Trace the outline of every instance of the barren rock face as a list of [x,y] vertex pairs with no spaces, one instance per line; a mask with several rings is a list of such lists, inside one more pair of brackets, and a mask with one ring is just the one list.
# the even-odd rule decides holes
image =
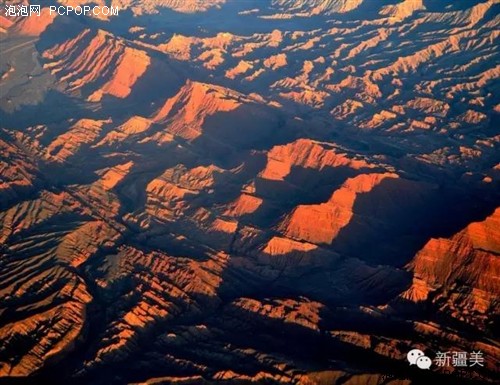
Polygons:
[[273,0],[273,5],[287,11],[295,11],[299,10],[306,16],[318,14],[345,13],[356,9],[364,0],[315,0],[311,1],[293,0]]
[[472,223],[462,230],[449,238],[431,239],[417,254],[408,267],[414,272],[414,284],[401,296],[417,302],[430,301],[439,307],[440,312],[446,313],[467,323],[475,324],[482,328],[491,327],[489,315],[496,311],[492,308],[497,306],[499,289],[496,277],[500,268],[498,259],[499,245],[499,237],[497,233],[499,228],[499,209],[483,221]]
[[[143,75],[150,63],[150,59],[145,52],[127,46],[121,42],[116,40],[106,32],[99,29],[95,34],[87,29],[73,39],[52,47],[44,52],[43,56],[48,61],[43,65],[54,74],[64,75],[59,79],[68,83],[69,91],[76,91],[88,86],[93,83],[99,83],[100,87],[88,96],[88,100],[94,102],[99,101],[105,93],[120,98],[127,97],[136,81]],[[100,84],[103,80],[107,82]]]
[[[393,0],[121,1],[103,2],[57,1],[65,5],[120,6],[119,16],[72,16],[0,17],[0,380],[56,384],[416,384],[420,383],[493,384],[499,375],[499,312],[500,196],[499,1],[447,1]],[[481,352],[484,364],[459,368],[433,364],[428,372],[408,365],[406,354],[417,347],[434,360],[439,352]]]
[[171,9],[178,12],[186,13],[201,12],[209,10],[213,7],[217,8],[224,4],[228,0],[154,0],[145,2],[132,0],[112,0],[111,5],[120,7],[125,9],[130,8],[134,14],[140,15],[144,13],[155,13],[159,12],[163,9]]

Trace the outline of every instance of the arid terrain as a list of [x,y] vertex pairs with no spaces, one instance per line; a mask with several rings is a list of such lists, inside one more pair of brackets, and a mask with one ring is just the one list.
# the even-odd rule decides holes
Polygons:
[[[0,18],[0,383],[75,384],[274,385],[495,384],[500,373],[500,0],[53,0],[42,4],[42,16]],[[484,364],[462,368],[433,365],[428,371],[409,365],[405,354],[416,347],[433,359],[438,352],[482,352]],[[119,16],[50,15],[48,5],[94,4],[120,7]]]

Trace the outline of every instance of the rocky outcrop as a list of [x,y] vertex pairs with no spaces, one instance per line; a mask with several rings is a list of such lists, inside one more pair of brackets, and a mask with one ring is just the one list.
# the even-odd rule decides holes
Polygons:
[[82,119],[77,122],[67,130],[67,131],[56,138],[47,146],[46,153],[47,160],[62,162],[75,155],[84,146],[93,143],[99,136],[104,125],[111,123],[111,120],[106,120],[96,121],[89,119]]
[[354,214],[354,207],[358,194],[368,194],[379,185],[387,178],[398,178],[397,174],[363,174],[346,181],[339,190],[335,191],[328,202],[319,205],[299,206],[290,214],[280,226],[280,230],[288,237],[315,243],[331,244],[337,236],[341,229],[349,224]]
[[319,143],[306,139],[301,139],[289,144],[272,148],[267,155],[267,161],[265,169],[259,175],[261,178],[269,180],[285,180],[292,173],[294,168],[298,167],[322,171],[329,168],[344,167],[359,170],[365,168],[373,168],[374,166],[362,159],[351,158],[348,154],[344,154],[334,148],[329,148],[328,144]]
[[3,156],[0,162],[0,174],[2,177],[0,184],[0,197],[2,201],[6,203],[15,199],[24,192],[32,189],[36,180],[37,166],[32,161],[27,154],[22,151],[22,149],[9,141],[5,141],[0,138],[0,149]]
[[13,33],[17,35],[26,36],[39,36],[52,24],[54,20],[57,16],[57,13],[52,13],[51,15],[49,8],[45,7],[41,7],[41,11],[40,16],[36,15],[32,15],[24,17],[19,18],[15,24],[9,27],[9,33]]
[[426,9],[423,0],[406,0],[402,2],[394,5],[390,5],[386,6],[381,9],[380,14],[384,15],[401,20],[413,15],[413,13],[417,11]]
[[187,139],[193,139],[200,135],[203,124],[207,118],[217,113],[233,111],[243,104],[239,99],[242,95],[220,87],[196,82],[188,82],[179,92],[177,95],[167,101],[163,107],[157,112],[153,119],[156,122],[166,122],[167,120],[173,122],[169,126],[170,131]]
[[490,327],[494,318],[499,313],[495,310],[499,300],[498,294],[500,290],[496,277],[500,268],[498,257],[500,247],[498,231],[500,222],[500,209],[496,209],[493,213],[483,221],[472,223],[459,232],[448,238],[433,238],[419,251],[408,267],[414,275],[412,286],[400,297],[416,303],[431,303],[440,311],[462,322],[481,328]]
[[111,34],[102,30],[93,31],[85,29],[76,37],[58,44],[44,51],[42,56],[45,61],[43,66],[53,74],[57,76],[60,81],[66,83],[69,92],[85,92],[89,101],[100,101],[104,95],[110,95],[119,98],[124,98],[128,96],[138,79],[144,74],[150,63],[150,58],[144,51],[128,46],[121,40],[117,39]]
[[1,251],[0,275],[2,279],[0,294],[3,299],[0,309],[2,349],[0,351],[0,376],[24,376],[32,374],[51,362],[56,361],[73,350],[84,331],[87,305],[93,299],[84,282],[71,266],[77,266],[88,258],[104,243],[112,243],[115,236],[102,222],[77,227],[77,221],[71,220],[61,221],[74,205],[79,205],[71,197],[64,193],[60,195],[44,193],[40,199],[16,205],[0,216],[2,244],[9,245]]
[[364,0],[315,0],[311,1],[291,0],[273,0],[273,6],[278,7],[284,11],[284,12],[293,14],[296,13],[306,16],[319,14],[345,13],[356,9]]
[[171,9],[178,12],[187,13],[201,12],[209,10],[210,8],[222,6],[228,0],[165,0],[155,1],[117,0],[113,0],[111,3],[112,6],[118,6],[124,9],[131,9],[135,15],[150,14],[158,13],[164,8]]
[[0,377],[31,377],[20,381],[107,384],[143,383],[214,384],[382,384],[430,381],[458,383],[463,370],[449,374],[435,364],[425,373],[407,365],[405,354],[412,348],[424,349],[432,358],[437,351],[484,352],[485,367],[468,368],[478,383],[492,383],[498,376],[498,293],[500,138],[498,127],[498,1],[378,1],[316,0],[230,1],[91,1],[59,0],[59,4],[121,6],[118,17],[41,17],[36,26],[31,18],[0,19]]

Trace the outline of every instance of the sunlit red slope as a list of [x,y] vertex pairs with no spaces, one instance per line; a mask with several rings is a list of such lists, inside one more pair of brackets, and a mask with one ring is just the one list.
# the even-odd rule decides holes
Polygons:
[[[15,377],[40,383],[144,384],[391,384],[428,383],[493,384],[498,376],[500,197],[499,3],[493,0],[447,1],[410,0],[130,1],[96,2],[123,8],[118,15],[105,18],[68,16],[0,19],[0,379]],[[467,381],[462,371],[433,365],[428,372],[407,365],[406,352],[417,347],[434,357],[438,351],[482,351],[486,364],[471,369]]]

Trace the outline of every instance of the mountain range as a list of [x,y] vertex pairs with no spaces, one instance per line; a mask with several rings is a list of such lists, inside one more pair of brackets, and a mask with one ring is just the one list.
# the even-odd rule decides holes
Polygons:
[[[36,383],[128,384],[419,384],[423,383],[492,384],[498,380],[500,359],[499,326],[500,276],[500,1],[496,0],[150,0],[90,1],[86,3],[120,7],[119,16],[53,15],[42,5],[41,16],[0,18],[0,380],[24,379]],[[428,371],[409,366],[405,354],[416,347],[434,358],[437,352],[482,352],[485,365],[465,368],[432,366]],[[58,0],[50,3],[76,6],[85,2]]]

